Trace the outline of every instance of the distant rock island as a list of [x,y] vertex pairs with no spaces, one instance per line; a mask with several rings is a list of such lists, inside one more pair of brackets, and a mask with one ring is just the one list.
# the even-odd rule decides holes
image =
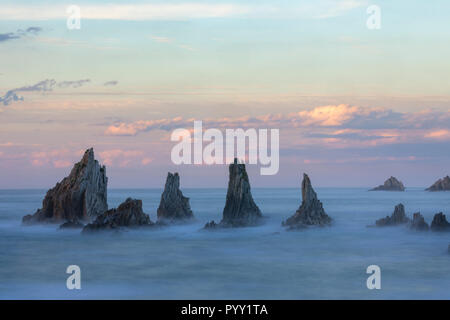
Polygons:
[[229,165],[229,181],[225,207],[223,211],[223,217],[221,222],[217,225],[213,220],[205,225],[207,229],[219,227],[238,227],[255,226],[261,222],[262,214],[260,210],[254,201],[251,193],[251,189],[248,176],[246,171],[245,164],[240,164],[236,158],[235,158],[233,163]]
[[392,176],[384,182],[384,184],[369,190],[370,191],[405,191],[405,188],[402,182],[395,178],[395,177]]
[[445,214],[443,214],[442,212],[437,214],[433,217],[433,220],[431,224],[431,230],[436,231],[450,231],[450,224],[447,220]]
[[449,176],[443,177],[445,178],[440,179],[433,184],[433,185],[426,189],[426,191],[450,191],[450,178]]
[[384,218],[380,219],[376,221],[376,226],[380,227],[389,226],[394,226],[404,224],[410,222],[410,219],[406,217],[404,205],[400,203],[400,204],[396,205],[394,211],[391,216],[387,216]]
[[325,212],[322,203],[318,200],[317,195],[313,188],[310,180],[307,174],[304,174],[302,184],[302,202],[299,208],[295,213],[295,214],[282,223],[283,226],[287,226],[291,229],[296,229],[303,228],[307,226],[317,225],[322,226],[331,224],[331,219]]
[[177,172],[173,174],[169,172],[166,181],[164,190],[161,196],[160,204],[157,210],[157,216],[159,221],[166,222],[186,221],[187,220],[193,219],[194,216],[189,203],[189,198],[184,197],[180,189],[180,178]]
[[41,223],[57,223],[85,221],[90,221],[107,210],[107,183],[106,170],[105,166],[100,166],[98,162],[94,157],[94,152],[92,148],[85,152],[80,162],[75,164],[68,177],[65,178],[54,187],[48,191],[43,201],[42,208],[37,210],[33,215],[25,215],[22,220],[24,224]]
[[117,209],[111,209],[98,216],[94,221],[83,228],[83,233],[102,230],[114,230],[123,227],[130,227],[151,226],[155,224],[150,219],[149,215],[145,214],[142,209],[142,200],[138,200],[127,197],[126,201],[119,205]]

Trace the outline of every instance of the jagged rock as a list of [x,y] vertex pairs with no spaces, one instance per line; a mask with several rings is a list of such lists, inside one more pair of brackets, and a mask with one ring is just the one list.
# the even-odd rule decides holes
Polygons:
[[84,224],[80,223],[80,222],[76,220],[74,221],[68,221],[60,225],[59,229],[80,229],[84,227]]
[[218,224],[214,222],[216,221],[211,221],[207,223],[206,223],[204,227],[206,229],[213,229],[217,227],[218,227]]
[[390,217],[388,216],[385,218],[380,219],[376,221],[376,226],[380,227],[387,226],[393,226],[407,223],[411,220],[410,219],[406,217],[404,206],[403,204],[398,204],[395,208],[394,212]]
[[164,190],[161,196],[160,204],[158,208],[157,213],[158,220],[171,221],[179,221],[188,220],[193,218],[193,213],[190,207],[189,198],[183,196],[182,192],[179,188],[180,184],[179,177],[178,173],[173,174],[169,172],[166,181]]
[[369,191],[403,191],[406,189],[405,188],[402,182],[396,179],[396,178],[392,176],[384,182],[384,184],[374,188]]
[[107,183],[106,170],[105,166],[100,166],[97,160],[94,159],[94,153],[93,148],[86,150],[81,161],[75,164],[68,177],[64,178],[61,182],[57,183],[55,187],[49,190],[44,198],[42,208],[37,210],[35,214],[31,215],[27,215],[23,217],[23,223],[27,224],[34,223],[42,223],[49,222],[53,223],[76,220],[85,221],[90,221],[107,210]]
[[313,225],[317,225],[322,226],[330,224],[332,219],[325,213],[322,203],[318,200],[317,195],[313,188],[310,180],[307,174],[304,174],[302,184],[302,202],[299,208],[295,213],[295,214],[282,223],[284,226],[288,226],[292,229],[298,229],[303,228],[307,226]]
[[445,178],[440,179],[433,184],[433,185],[426,189],[426,191],[450,191],[450,178],[449,176],[443,177]]
[[432,231],[450,231],[450,224],[447,220],[445,214],[441,213],[437,213],[433,218],[433,220],[430,227]]
[[212,226],[225,227],[238,227],[253,226],[259,224],[262,217],[261,211],[253,200],[248,176],[245,168],[245,164],[239,164],[236,158],[233,163],[229,165],[229,180],[226,201],[221,222],[217,224],[213,221],[205,225],[205,229]]
[[83,228],[83,233],[94,231],[117,229],[121,227],[127,227],[150,226],[155,224],[150,219],[148,215],[143,212],[142,207],[142,200],[127,198],[126,201],[119,205],[118,208],[111,209],[100,215],[96,218],[94,222],[87,225]]
[[413,219],[410,225],[410,229],[411,229],[419,231],[427,231],[429,230],[429,226],[425,221],[424,217],[418,212],[413,214]]

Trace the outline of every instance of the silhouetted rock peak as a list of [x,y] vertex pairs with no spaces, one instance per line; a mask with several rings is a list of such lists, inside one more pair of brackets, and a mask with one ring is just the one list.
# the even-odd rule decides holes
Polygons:
[[431,226],[431,230],[436,231],[450,231],[450,224],[447,220],[445,214],[441,213],[435,214],[432,221]]
[[433,184],[433,185],[426,189],[426,191],[450,191],[450,178],[449,176],[443,177],[445,178],[440,179]]
[[209,228],[217,226],[230,227],[236,227],[253,226],[259,224],[262,217],[261,211],[260,210],[254,201],[251,193],[251,189],[248,176],[246,171],[245,164],[240,164],[235,157],[233,164],[229,164],[229,180],[225,206],[223,212],[223,217],[221,222],[217,224],[212,221],[206,224],[204,228]]
[[403,204],[399,204],[397,205],[396,205],[393,213],[390,217],[388,216],[385,218],[380,219],[376,221],[376,226],[382,227],[385,226],[392,226],[404,224],[409,222],[411,220],[410,219],[406,217],[404,205]]
[[118,206],[119,208],[111,209],[100,215],[96,218],[94,222],[84,227],[83,232],[87,232],[99,230],[105,230],[116,229],[122,227],[127,227],[150,226],[154,224],[150,219],[148,215],[143,212],[142,207],[142,200],[128,198]]
[[98,162],[94,157],[94,152],[92,148],[85,152],[80,162],[76,163],[72,169],[69,175],[60,182],[53,188],[48,191],[43,201],[42,208],[37,210],[34,215],[28,215],[23,218],[23,223],[48,222],[52,223],[70,221],[89,221],[107,210],[107,183],[106,170],[105,166],[100,166]]
[[287,219],[283,224],[292,228],[301,228],[310,225],[321,225],[319,226],[327,225],[331,223],[331,219],[324,211],[322,203],[318,200],[317,195],[313,188],[310,180],[307,174],[304,174],[302,184],[302,202],[299,208],[294,215]]
[[193,213],[190,207],[189,198],[184,197],[179,187],[180,185],[180,179],[178,173],[171,174],[169,171],[166,181],[164,190],[161,196],[160,204],[158,208],[157,213],[158,220],[178,221],[192,219],[193,217]]
[[424,217],[418,212],[413,214],[413,219],[410,225],[410,229],[412,229],[418,231],[427,231],[429,230],[429,226],[425,221]]
[[406,189],[405,188],[402,182],[395,178],[395,177],[392,176],[384,182],[384,184],[374,188],[369,191],[403,191]]

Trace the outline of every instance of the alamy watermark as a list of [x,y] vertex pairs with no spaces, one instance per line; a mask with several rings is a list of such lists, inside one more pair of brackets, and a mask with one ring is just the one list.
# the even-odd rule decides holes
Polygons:
[[[260,164],[260,175],[275,175],[279,169],[279,129],[256,129],[252,128],[245,130],[241,128],[235,129],[225,129],[225,139],[222,131],[216,128],[212,128],[204,130],[202,121],[194,121],[194,126],[193,130],[182,128],[174,130],[171,135],[171,141],[179,142],[172,148],[171,155],[172,162],[177,165],[184,164],[194,164],[198,165],[205,164],[209,165],[214,164],[226,164],[233,163],[234,158],[238,158],[241,162],[251,164]],[[270,135],[270,147],[269,144],[269,133]],[[207,142],[206,146],[203,142]]]
[[366,285],[369,290],[377,289],[381,289],[381,268],[377,265],[370,265],[369,267],[368,265],[366,272],[367,274],[371,274],[368,278],[366,282]]
[[66,273],[71,275],[67,278],[66,283],[66,285],[67,289],[72,290],[76,289],[79,290],[81,289],[81,270],[79,266],[77,265],[69,265],[66,270]]

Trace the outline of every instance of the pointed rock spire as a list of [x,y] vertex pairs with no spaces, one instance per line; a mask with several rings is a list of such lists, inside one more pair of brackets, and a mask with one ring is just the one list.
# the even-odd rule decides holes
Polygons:
[[302,202],[299,208],[294,215],[287,219],[283,224],[292,228],[299,228],[304,227],[310,225],[327,225],[331,223],[331,219],[324,211],[322,203],[318,200],[317,195],[313,188],[310,180],[307,174],[304,174],[302,184]]
[[413,219],[409,228],[417,231],[427,231],[429,230],[429,226],[425,221],[424,217],[418,212],[413,214]]
[[257,225],[262,217],[261,211],[254,201],[251,193],[251,189],[248,176],[246,171],[245,164],[240,164],[236,158],[235,158],[233,163],[229,165],[229,180],[225,206],[223,212],[223,217],[221,222],[217,224],[212,221],[204,226],[210,228],[218,226],[229,227],[240,227]]
[[441,212],[440,212],[433,217],[433,220],[430,227],[432,231],[450,231],[450,223],[447,221],[446,216],[446,215]]
[[194,217],[189,202],[189,198],[184,197],[180,189],[180,179],[178,173],[171,174],[169,171],[166,181],[164,190],[161,196],[160,204],[158,208],[157,213],[158,220],[163,221],[179,221],[191,219]]
[[392,226],[404,224],[410,222],[410,219],[406,216],[405,211],[404,205],[400,203],[400,204],[396,205],[393,213],[391,216],[387,216],[384,218],[380,219],[376,221],[376,226],[381,227],[388,226]]
[[94,152],[91,147],[84,154],[80,162],[76,163],[72,169],[68,177],[65,178],[54,187],[48,191],[44,199],[42,208],[37,210],[35,214],[23,217],[23,223],[49,222],[53,223],[69,221],[75,222],[79,220],[89,221],[107,210],[107,183],[106,170],[105,166],[100,166],[98,162],[94,157]]

